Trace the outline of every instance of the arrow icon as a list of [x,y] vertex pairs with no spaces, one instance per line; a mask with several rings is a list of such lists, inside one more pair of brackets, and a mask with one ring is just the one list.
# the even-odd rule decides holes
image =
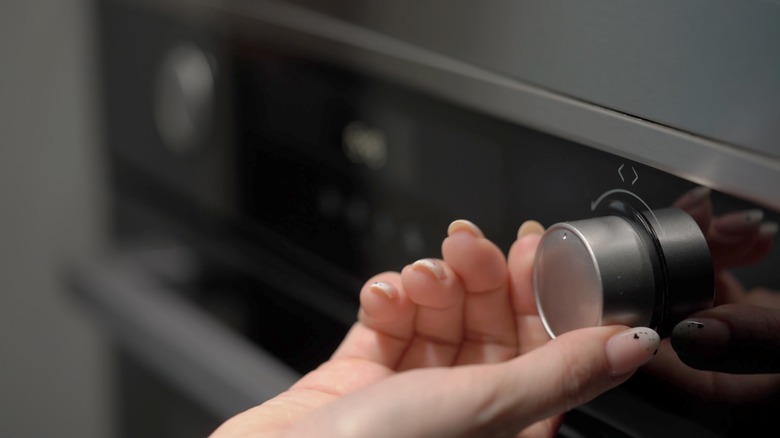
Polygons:
[[[623,162],[618,169],[618,173],[620,177],[622,182],[626,181],[624,176],[622,175],[622,171],[625,165]],[[638,179],[638,174],[633,166],[632,165],[631,169],[634,175],[634,179],[631,181],[631,185],[634,185]]]

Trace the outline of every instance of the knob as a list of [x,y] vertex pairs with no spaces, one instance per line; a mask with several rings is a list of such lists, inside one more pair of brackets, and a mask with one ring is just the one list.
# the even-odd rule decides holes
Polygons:
[[169,51],[163,61],[157,75],[154,93],[154,116],[158,132],[165,146],[175,153],[189,153],[202,146],[212,127],[215,110],[215,79],[211,61],[207,53],[191,43],[182,43]]
[[626,204],[615,201],[610,207],[614,214],[588,219],[554,224],[545,232],[538,246],[533,273],[536,303],[543,323],[551,337],[579,328],[615,324],[652,327],[665,337],[675,324],[692,313],[712,305],[714,279],[711,255],[705,238],[695,221],[684,211],[672,208],[641,212]]

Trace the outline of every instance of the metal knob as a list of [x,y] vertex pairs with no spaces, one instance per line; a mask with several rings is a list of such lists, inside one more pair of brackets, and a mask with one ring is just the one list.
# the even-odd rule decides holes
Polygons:
[[157,75],[154,93],[154,115],[158,132],[165,145],[172,151],[178,153],[192,152],[204,144],[212,126],[214,117],[215,81],[212,65],[207,54],[192,43],[182,43],[169,51],[163,61]]
[[539,313],[548,332],[554,337],[568,331],[586,327],[614,324],[651,327],[665,334],[678,322],[695,311],[712,305],[714,279],[710,253],[705,238],[695,221],[682,210],[671,208],[642,213],[622,205],[624,213],[576,221],[555,224],[546,231],[538,247],[534,269],[534,290]]

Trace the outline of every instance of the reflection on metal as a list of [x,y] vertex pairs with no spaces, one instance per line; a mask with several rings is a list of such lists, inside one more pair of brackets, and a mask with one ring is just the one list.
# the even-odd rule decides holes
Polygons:
[[[229,16],[252,20],[254,30],[273,33],[275,41],[293,42],[308,51],[316,40],[319,54],[366,72],[379,72],[384,77],[408,84],[476,110],[631,159],[694,182],[780,210],[780,192],[774,189],[780,176],[780,158],[764,149],[739,146],[722,136],[712,135],[706,136],[675,128],[672,123],[660,124],[608,107],[573,98],[571,94],[555,92],[553,88],[537,86],[518,77],[501,73],[465,59],[428,48],[425,44],[408,42],[366,26],[350,22],[290,3],[263,1],[222,1],[204,0],[198,3],[175,4],[179,7],[222,12]],[[750,2],[734,2],[735,12],[754,14],[760,5]],[[502,54],[499,43],[490,47],[497,57]],[[777,26],[767,26],[755,31],[776,32]],[[456,4],[448,4],[447,11],[456,13]],[[526,65],[535,63],[525,59],[516,61]],[[400,29],[404,28],[405,18],[397,23]],[[503,38],[504,44],[518,40]],[[440,41],[443,35],[437,34],[432,37]],[[680,29],[691,29],[685,22]],[[771,22],[773,15],[763,14]],[[631,77],[654,77],[646,74]],[[663,7],[648,3],[647,7]],[[629,91],[642,87],[627,87]],[[698,111],[689,111],[697,117]],[[518,56],[505,56],[514,60]],[[516,7],[524,7],[520,1]]]
[[601,195],[594,201],[590,205],[591,211],[595,211],[599,206],[603,200],[611,195],[619,193],[625,194],[630,196],[638,201],[645,208],[644,212],[651,215],[653,219],[654,225],[659,230],[663,233],[663,228],[661,225],[652,209],[643,199],[634,193],[630,191],[623,189],[613,189],[607,191]]

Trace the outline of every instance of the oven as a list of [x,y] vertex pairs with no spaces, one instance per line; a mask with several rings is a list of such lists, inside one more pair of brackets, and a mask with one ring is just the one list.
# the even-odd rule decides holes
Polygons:
[[[780,221],[780,64],[776,55],[780,38],[780,5],[774,2],[654,2],[641,5],[606,1],[434,2],[400,5],[394,2],[245,1],[165,1],[95,0],[94,8],[99,44],[105,155],[110,183],[113,246],[105,257],[82,264],[71,275],[73,291],[115,338],[117,436],[206,435],[229,416],[272,397],[327,358],[355,320],[361,283],[375,272],[399,269],[419,257],[436,256],[447,225],[457,218],[471,219],[506,252],[523,220],[534,219],[544,224],[595,217],[609,200],[652,211],[673,205],[681,196],[701,186],[711,188],[715,213],[761,209],[767,222]],[[560,436],[726,436],[739,427],[773,426],[770,409],[757,406],[716,415],[674,391],[660,391],[640,376],[569,414]],[[780,254],[776,249],[760,261],[734,271],[745,285],[780,289]]]

